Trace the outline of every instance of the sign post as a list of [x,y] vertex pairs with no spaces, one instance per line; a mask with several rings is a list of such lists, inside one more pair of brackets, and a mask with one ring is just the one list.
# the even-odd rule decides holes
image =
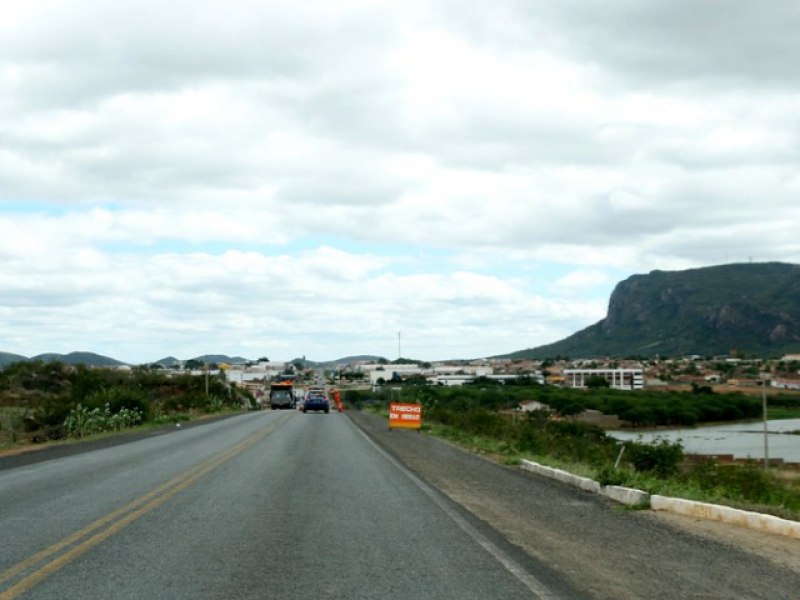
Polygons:
[[397,429],[412,429],[421,430],[422,404],[398,403],[390,403],[389,412],[389,426],[390,430]]

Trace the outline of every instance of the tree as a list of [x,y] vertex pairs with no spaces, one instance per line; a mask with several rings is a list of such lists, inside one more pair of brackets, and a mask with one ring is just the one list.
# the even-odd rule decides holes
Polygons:
[[405,358],[401,357],[399,357],[399,358],[391,362],[391,364],[402,365],[407,365],[418,364],[418,362],[412,359]]
[[709,386],[705,385],[699,385],[693,382],[691,385],[693,395],[694,394],[701,394],[710,395],[714,394],[713,388]]
[[573,400],[561,403],[557,410],[558,414],[564,417],[572,417],[581,413],[585,410],[585,406],[581,403]]
[[587,379],[585,384],[587,388],[592,389],[605,388],[609,388],[610,384],[608,380],[604,377],[600,375],[592,375]]

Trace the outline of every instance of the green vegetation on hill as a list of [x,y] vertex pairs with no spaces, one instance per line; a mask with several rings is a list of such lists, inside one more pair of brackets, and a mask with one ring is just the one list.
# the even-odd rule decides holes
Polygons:
[[50,362],[57,362],[69,365],[78,365],[98,367],[105,367],[120,366],[126,364],[115,359],[105,356],[90,352],[73,352],[66,354],[47,353],[35,356],[31,360],[35,361]]
[[556,356],[587,357],[610,356],[634,356],[722,355],[734,352],[748,355],[775,356],[800,350],[800,265],[777,263],[749,263],[725,265],[674,272],[654,271],[646,275],[635,275],[618,284],[611,296],[608,313],[605,319],[556,343],[511,353],[508,358],[551,358]]
[[0,369],[6,366],[14,363],[29,360],[25,357],[20,355],[4,352],[0,352]]

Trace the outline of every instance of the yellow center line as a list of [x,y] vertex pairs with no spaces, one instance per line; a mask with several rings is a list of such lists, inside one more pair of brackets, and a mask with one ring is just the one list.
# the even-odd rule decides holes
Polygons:
[[[218,468],[268,436],[291,416],[287,415],[278,419],[268,427],[253,434],[221,454],[205,461],[184,474],[176,477],[83,528],[11,567],[0,574],[0,584],[5,582],[82,539],[86,539],[70,550],[49,562],[0,594],[0,600],[12,600],[33,587],[49,576],[138,519],[156,508],[212,471]],[[106,528],[87,538],[87,536],[104,527]]]

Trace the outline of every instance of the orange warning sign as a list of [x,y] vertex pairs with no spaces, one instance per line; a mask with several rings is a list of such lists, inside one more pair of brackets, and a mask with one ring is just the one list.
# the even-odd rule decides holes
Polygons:
[[389,425],[390,429],[400,428],[401,429],[421,429],[422,404],[395,403],[391,403],[389,409]]

